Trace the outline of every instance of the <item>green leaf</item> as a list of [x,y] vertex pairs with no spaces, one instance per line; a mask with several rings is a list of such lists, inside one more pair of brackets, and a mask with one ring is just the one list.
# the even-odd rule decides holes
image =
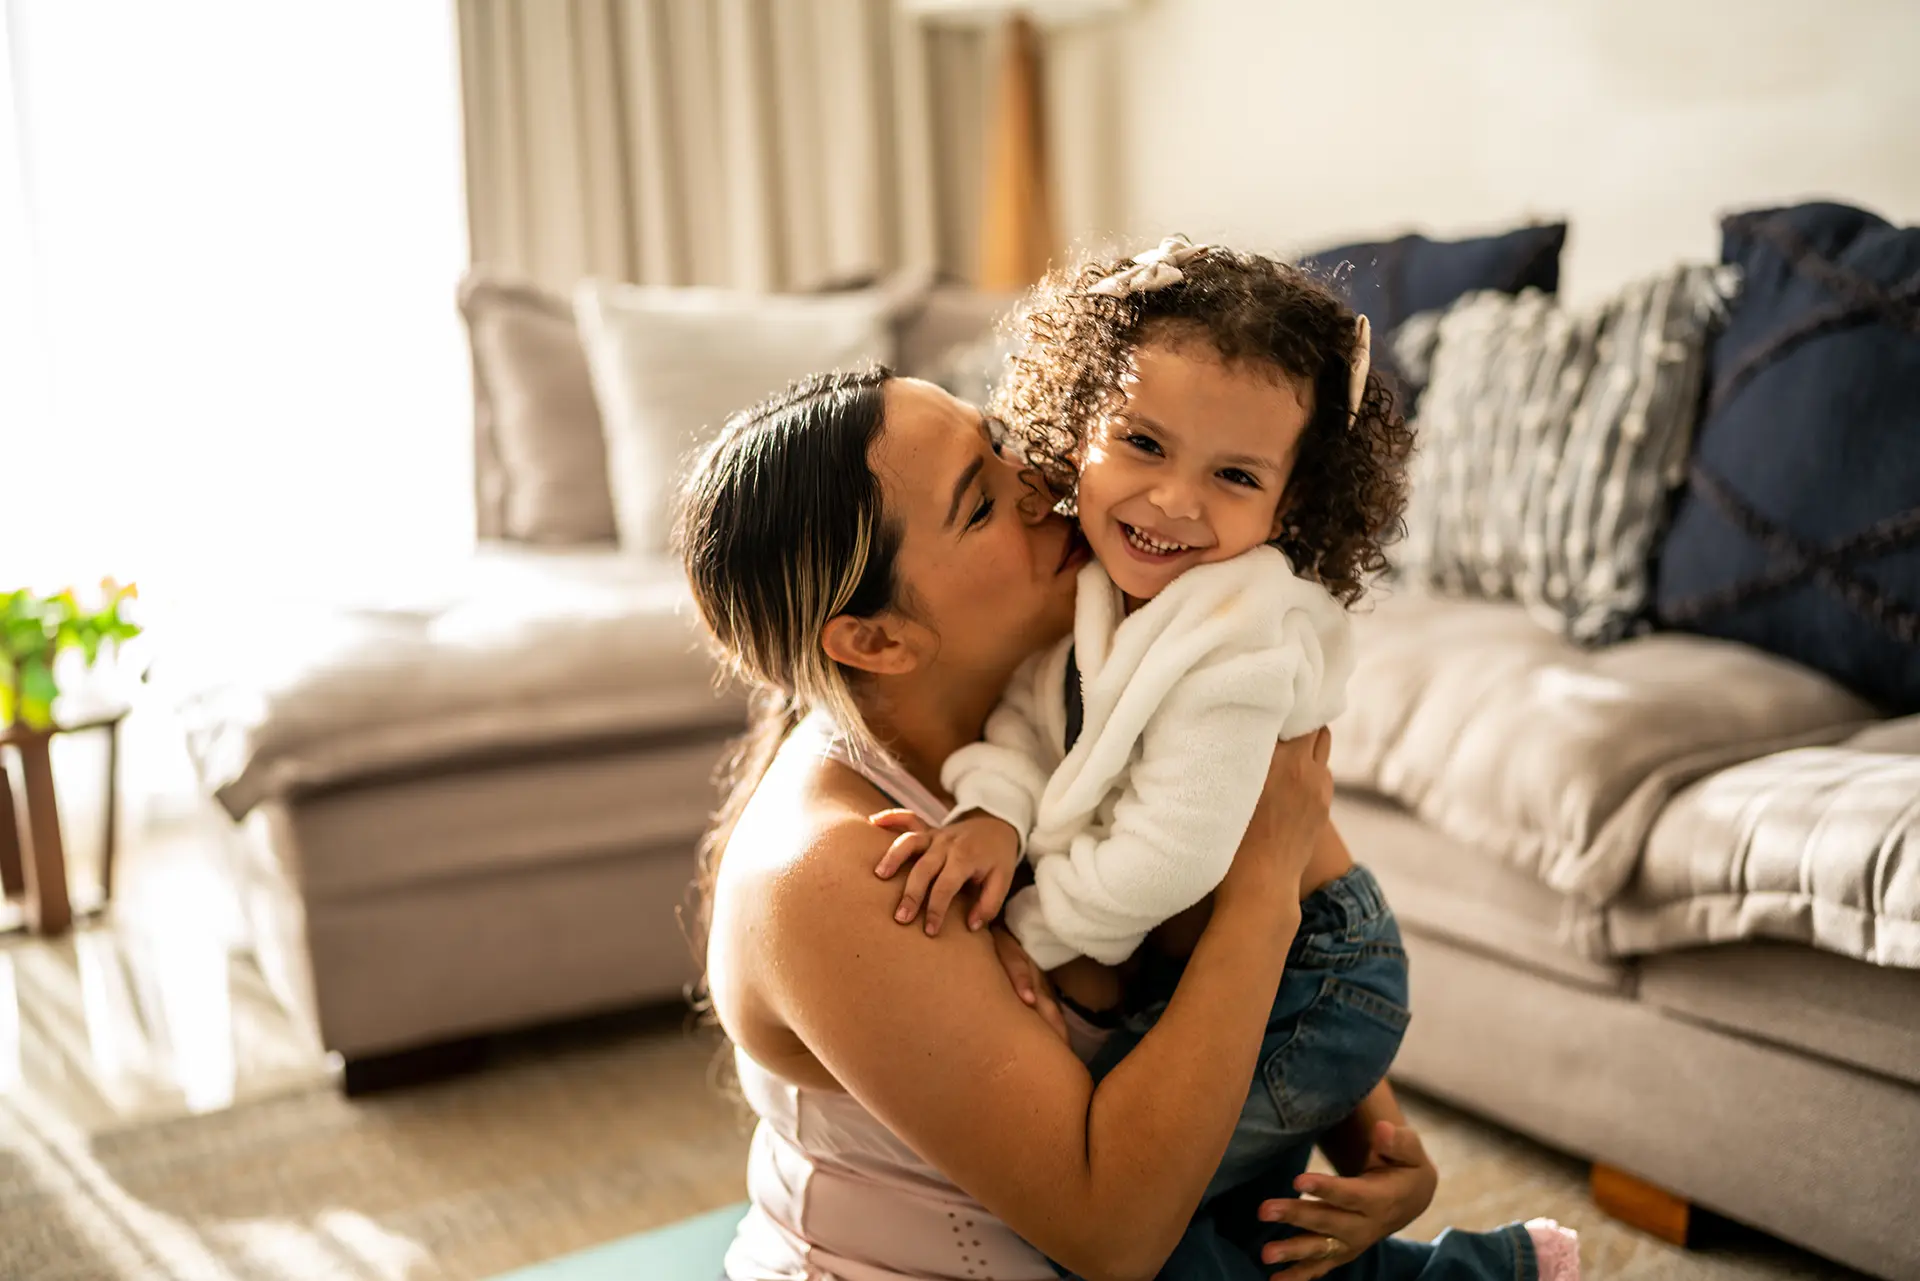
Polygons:
[[[89,666],[97,662],[102,651],[141,634],[144,629],[121,614],[126,601],[134,599],[132,586],[115,586],[103,592],[98,610],[83,609],[78,593],[71,588],[45,596],[23,587],[0,592],[0,658],[22,674],[30,661],[38,661],[50,670],[54,658],[65,649],[78,648]],[[14,699],[16,712],[25,717],[28,700],[23,687]]]
[[39,702],[50,704],[58,697],[59,689],[47,658],[39,655],[29,657],[20,667],[19,684],[22,701],[26,703]]
[[19,665],[18,706],[19,719],[31,728],[47,728],[51,723],[52,704],[58,695],[58,687],[46,658],[35,654]]
[[10,677],[0,676],[0,728],[12,724],[14,711],[14,688]]
[[46,648],[46,634],[39,620],[34,618],[15,618],[7,621],[3,638],[5,650],[17,660]]

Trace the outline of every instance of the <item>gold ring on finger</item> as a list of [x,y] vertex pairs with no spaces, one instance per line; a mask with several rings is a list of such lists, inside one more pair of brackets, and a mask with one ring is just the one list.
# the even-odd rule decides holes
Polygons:
[[1320,1254],[1320,1258],[1331,1258],[1341,1250],[1341,1241],[1328,1235],[1325,1239],[1325,1245]]

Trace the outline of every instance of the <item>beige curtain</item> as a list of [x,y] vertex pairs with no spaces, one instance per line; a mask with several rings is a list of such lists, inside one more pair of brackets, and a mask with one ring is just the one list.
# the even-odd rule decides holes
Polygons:
[[562,288],[589,274],[656,284],[710,284],[760,290],[801,289],[915,266],[970,277],[977,238],[985,51],[977,34],[932,30],[896,14],[888,0],[458,0],[471,238],[474,259]]
[[[934,23],[902,15],[892,0],[458,0],[472,259],[563,289],[589,274],[656,284],[712,284],[754,289],[802,289],[909,268],[931,268],[952,279],[980,281],[985,195],[1006,52],[1005,26]],[[1117,229],[1120,156],[1114,140],[1120,105],[1111,77],[1119,23],[1042,28],[1046,186],[1038,198],[1053,204],[1052,239],[1097,244]]]

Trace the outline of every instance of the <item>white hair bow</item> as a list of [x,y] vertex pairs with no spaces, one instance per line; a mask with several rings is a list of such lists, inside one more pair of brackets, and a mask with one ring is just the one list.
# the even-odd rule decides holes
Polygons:
[[1123,297],[1135,293],[1156,291],[1184,280],[1183,267],[1207,251],[1208,245],[1193,245],[1185,236],[1175,235],[1162,240],[1159,246],[1131,258],[1132,265],[1105,277],[1087,289],[1087,294]]
[[[1192,244],[1184,235],[1166,237],[1156,248],[1134,256],[1131,265],[1103,278],[1087,289],[1087,294],[1119,297],[1159,290],[1184,280],[1183,267],[1205,253],[1211,246]],[[1366,314],[1357,316],[1355,343],[1350,373],[1349,398],[1350,420],[1356,420],[1362,407],[1371,365],[1371,326]]]
[[1370,365],[1371,330],[1368,318],[1364,313],[1357,317],[1355,347],[1350,376],[1349,402],[1350,406],[1350,421],[1357,420],[1365,394]]

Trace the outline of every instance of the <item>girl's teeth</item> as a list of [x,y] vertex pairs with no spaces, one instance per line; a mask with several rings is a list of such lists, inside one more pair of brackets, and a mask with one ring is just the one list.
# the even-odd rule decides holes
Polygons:
[[1171,554],[1190,550],[1185,545],[1162,543],[1134,527],[1126,526],[1127,538],[1141,549],[1157,554]]

